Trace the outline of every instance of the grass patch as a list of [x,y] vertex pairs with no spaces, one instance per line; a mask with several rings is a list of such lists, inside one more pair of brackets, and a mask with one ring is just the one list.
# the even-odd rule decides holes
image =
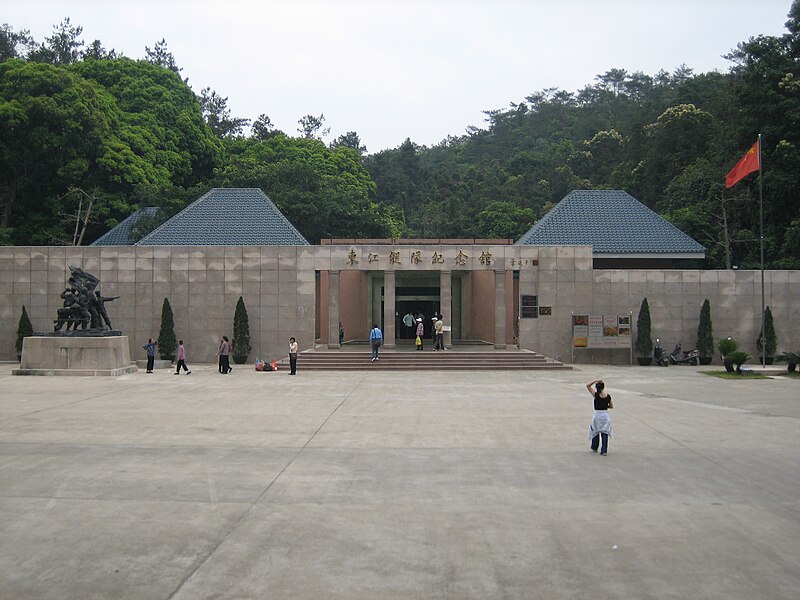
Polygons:
[[780,375],[784,377],[796,379],[800,379],[800,372],[797,371],[793,372],[785,371],[780,374]]
[[702,374],[722,379],[741,380],[746,379],[750,380],[755,379],[767,379],[769,378],[761,374],[750,371],[744,371],[741,375],[736,373],[730,373],[726,371],[700,371]]

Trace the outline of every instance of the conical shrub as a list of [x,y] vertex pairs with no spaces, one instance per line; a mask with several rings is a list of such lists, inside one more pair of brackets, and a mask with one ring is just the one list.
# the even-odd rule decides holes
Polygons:
[[162,306],[161,323],[159,334],[157,342],[158,346],[159,355],[161,359],[173,360],[177,346],[177,341],[174,330],[174,321],[173,312],[170,304],[167,298],[165,298]]

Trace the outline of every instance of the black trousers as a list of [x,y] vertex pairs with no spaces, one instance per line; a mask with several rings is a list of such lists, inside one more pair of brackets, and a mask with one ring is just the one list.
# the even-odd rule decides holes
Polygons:
[[177,361],[176,368],[176,373],[180,373],[181,367],[186,371],[188,372],[188,368],[184,359],[181,359]]
[[290,364],[290,374],[294,375],[295,373],[296,375],[297,359],[297,354],[295,353],[291,353],[289,354]]
[[602,439],[601,453],[607,453],[608,447],[608,443],[609,435],[606,433],[599,433],[592,438],[591,445],[591,449],[597,451],[600,439],[601,437]]
[[219,372],[222,374],[226,374],[231,371],[229,359],[229,355],[219,355]]
[[152,371],[154,367],[154,364],[155,356],[148,356],[147,359],[147,366],[146,371]]

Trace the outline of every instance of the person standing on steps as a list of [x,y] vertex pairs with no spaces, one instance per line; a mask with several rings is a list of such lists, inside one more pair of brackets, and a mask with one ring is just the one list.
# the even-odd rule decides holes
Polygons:
[[435,339],[434,350],[445,350],[443,339],[443,315],[439,315],[437,320],[434,326],[435,335]]
[[604,382],[600,379],[591,382],[586,385],[587,389],[594,399],[594,411],[592,421],[589,429],[590,447],[593,452],[597,452],[600,439],[602,439],[602,445],[600,449],[600,454],[604,456],[608,453],[608,441],[609,437],[613,437],[613,433],[610,416],[608,411],[614,408],[611,397],[605,390]]
[[176,370],[175,375],[179,375],[182,367],[185,370],[187,375],[191,373],[186,364],[186,354],[184,345],[183,340],[179,340],[179,343],[177,351],[177,359]]
[[421,351],[423,350],[423,343],[422,339],[424,334],[424,325],[423,320],[421,317],[416,320],[417,325],[416,328],[416,350]]
[[372,362],[379,360],[378,353],[379,349],[383,342],[382,331],[378,328],[377,324],[373,324],[373,327],[370,333],[370,341],[372,352]]
[[298,345],[295,338],[291,336],[289,344],[290,375],[296,375]]
[[155,356],[155,352],[157,344],[152,338],[148,338],[148,343],[143,346],[146,352],[147,356],[147,364],[146,373],[151,373],[153,372]]

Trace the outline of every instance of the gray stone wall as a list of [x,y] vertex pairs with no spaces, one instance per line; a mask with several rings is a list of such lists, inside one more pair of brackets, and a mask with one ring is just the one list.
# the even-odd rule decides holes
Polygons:
[[[540,269],[534,273],[521,273],[520,293],[538,293],[540,306],[552,306],[552,316],[520,320],[521,345],[567,361],[571,360],[572,348],[571,314],[632,314],[632,333],[635,339],[637,318],[642,298],[647,297],[651,313],[653,339],[659,337],[665,350],[670,351],[679,339],[686,350],[694,346],[702,303],[707,298],[710,304],[715,339],[730,336],[737,340],[743,350],[755,356],[761,317],[761,271],[735,270],[592,270],[591,248],[585,247],[541,247],[539,251]],[[778,351],[800,351],[800,271],[765,271],[765,303],[772,309],[778,341]],[[628,364],[631,356],[624,350],[575,349],[575,363]]]
[[[99,277],[101,293],[122,298],[106,305],[114,325],[130,337],[132,358],[143,358],[142,344],[158,335],[162,302],[168,297],[175,314],[175,334],[186,342],[189,362],[213,362],[221,335],[232,336],[234,309],[239,296],[243,296],[249,315],[252,345],[250,360],[280,358],[286,353],[289,336],[297,337],[301,350],[314,347],[315,269],[380,270],[389,267],[388,246],[358,247],[359,265],[348,264],[348,246],[266,247],[175,247],[0,247],[0,360],[13,360],[16,331],[22,305],[27,306],[35,331],[51,330],[71,263]],[[651,309],[654,337],[660,337],[667,351],[681,338],[685,348],[694,345],[701,304],[706,297],[710,300],[715,339],[730,335],[740,341],[744,350],[755,356],[755,342],[760,326],[760,271],[636,270],[593,270],[590,247],[464,246],[471,257],[463,269],[519,269],[520,294],[537,294],[540,306],[551,306],[552,315],[519,321],[520,345],[569,362],[571,355],[571,314],[632,314],[634,326],[642,298],[647,296]],[[800,271],[766,271],[766,303],[773,309],[780,350],[800,351]],[[452,268],[459,247],[398,246],[402,263],[390,266],[400,270]],[[630,356],[625,351],[576,350],[575,362],[627,364]],[[411,263],[409,254],[419,247],[424,251],[425,264]],[[488,267],[477,260],[484,248],[492,253],[494,263]],[[440,250],[446,259],[439,267],[432,265],[428,255]],[[380,262],[369,263],[368,252],[380,253]],[[536,267],[523,261],[538,259]]]
[[52,330],[53,320],[62,301],[59,297],[69,276],[68,264],[78,266],[98,277],[102,294],[121,298],[106,305],[114,326],[130,337],[132,357],[143,357],[142,345],[151,337],[158,337],[163,299],[168,297],[174,313],[176,336],[186,343],[188,362],[213,362],[221,335],[232,336],[234,310],[239,297],[243,297],[248,312],[252,348],[250,358],[280,358],[287,352],[289,336],[296,336],[301,349],[313,348],[315,287],[313,255],[309,247],[174,247],[0,247],[0,356],[5,361],[15,358],[14,342],[22,304],[27,306],[35,331]]

